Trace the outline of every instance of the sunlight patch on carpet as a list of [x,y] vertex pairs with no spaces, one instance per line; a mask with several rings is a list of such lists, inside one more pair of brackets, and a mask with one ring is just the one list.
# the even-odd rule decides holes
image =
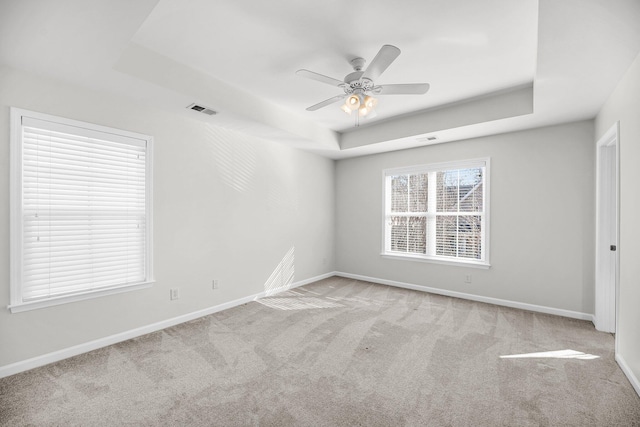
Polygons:
[[283,310],[302,310],[317,309],[336,308],[343,307],[343,305],[330,301],[314,297],[298,297],[294,298],[270,297],[257,300],[257,302],[271,308]]
[[568,349],[566,350],[551,351],[521,354],[513,355],[509,355],[499,356],[503,359],[524,358],[548,358],[571,359],[590,360],[599,358],[599,356],[585,353],[573,350]]

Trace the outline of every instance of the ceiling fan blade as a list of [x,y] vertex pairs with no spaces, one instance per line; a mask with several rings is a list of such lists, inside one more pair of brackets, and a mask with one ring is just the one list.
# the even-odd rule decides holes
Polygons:
[[319,103],[314,105],[307,108],[305,109],[308,111],[315,111],[343,99],[348,95],[345,95],[347,94],[335,96]]
[[366,78],[375,81],[389,66],[399,55],[401,52],[399,48],[391,45],[383,45],[369,65],[362,76],[362,78]]
[[301,69],[295,72],[298,75],[304,77],[334,86],[341,86],[345,84],[343,81],[336,79],[317,73],[305,69]]
[[428,83],[416,83],[414,84],[394,84],[378,86],[376,91],[374,87],[374,92],[378,94],[383,95],[418,94],[425,94],[429,90],[430,86]]

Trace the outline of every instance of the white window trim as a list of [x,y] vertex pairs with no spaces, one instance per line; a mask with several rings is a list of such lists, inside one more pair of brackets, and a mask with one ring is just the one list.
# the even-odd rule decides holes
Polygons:
[[[10,304],[7,308],[13,313],[20,312],[68,303],[102,296],[115,294],[149,287],[155,282],[153,274],[153,163],[153,137],[137,133],[31,111],[18,108],[10,107]],[[23,189],[22,176],[23,169],[22,158],[22,117],[32,118],[108,133],[139,139],[146,141],[146,228],[146,261],[145,270],[146,280],[138,283],[103,289],[81,292],[72,295],[56,297],[30,302],[23,302],[21,297],[22,253],[23,248],[22,235],[23,221],[22,216],[22,193]]]
[[[387,259],[424,262],[437,264],[486,269],[490,268],[490,157],[466,160],[410,166],[386,169],[382,171],[382,213],[381,218],[382,230],[381,257]],[[386,235],[387,230],[386,219],[387,214],[386,208],[390,203],[390,194],[387,190],[387,177],[391,175],[421,173],[446,170],[470,168],[480,166],[485,167],[483,191],[484,189],[484,232],[482,242],[482,250],[485,258],[481,261],[460,258],[444,257],[408,253],[392,252],[388,250]]]

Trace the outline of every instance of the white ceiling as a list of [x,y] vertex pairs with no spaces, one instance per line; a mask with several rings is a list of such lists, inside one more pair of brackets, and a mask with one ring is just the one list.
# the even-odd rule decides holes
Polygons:
[[535,74],[537,35],[537,0],[485,0],[481,2],[464,0],[392,2],[387,0],[302,2],[298,0],[212,2],[208,0],[192,0],[186,4],[181,0],[162,0],[134,36],[133,42],[212,75],[227,83],[269,100],[293,112],[302,113],[322,125],[338,131],[354,126],[354,117],[349,117],[335,105],[313,112],[305,112],[306,107],[341,93],[341,89],[296,76],[294,72],[301,67],[342,80],[353,71],[349,61],[359,55],[370,62],[383,44],[394,44],[402,50],[402,54],[376,83],[400,83],[429,82],[433,88],[426,96],[385,96],[378,106],[378,118],[389,117],[531,82]]
[[[0,62],[24,70],[123,95],[205,121],[315,151],[335,159],[428,144],[419,137],[434,135],[442,142],[565,122],[593,118],[640,50],[640,1],[636,0],[428,0],[387,1],[379,0],[272,1],[148,0],[25,0],[0,2]],[[428,82],[432,87],[426,95],[380,96],[377,118],[363,121],[359,127],[334,104],[312,113],[304,108],[340,93],[340,89],[294,75],[300,67],[340,79],[352,70],[348,60],[360,56],[370,61],[383,44],[393,44],[403,51],[376,84]],[[211,118],[184,109],[190,102],[200,102],[220,112]]]

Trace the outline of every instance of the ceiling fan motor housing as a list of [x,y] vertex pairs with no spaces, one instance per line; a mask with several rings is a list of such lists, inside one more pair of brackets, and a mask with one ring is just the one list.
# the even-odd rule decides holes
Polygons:
[[356,71],[346,76],[344,80],[345,83],[344,90],[346,94],[360,93],[365,92],[371,91],[374,87],[373,81],[367,78],[361,78],[363,71]]
[[344,87],[345,93],[349,95],[367,92],[372,90],[374,86],[373,81],[367,78],[361,78],[365,71],[362,71],[366,62],[366,60],[360,57],[357,57],[349,61],[355,71],[346,76],[343,81],[347,84]]

